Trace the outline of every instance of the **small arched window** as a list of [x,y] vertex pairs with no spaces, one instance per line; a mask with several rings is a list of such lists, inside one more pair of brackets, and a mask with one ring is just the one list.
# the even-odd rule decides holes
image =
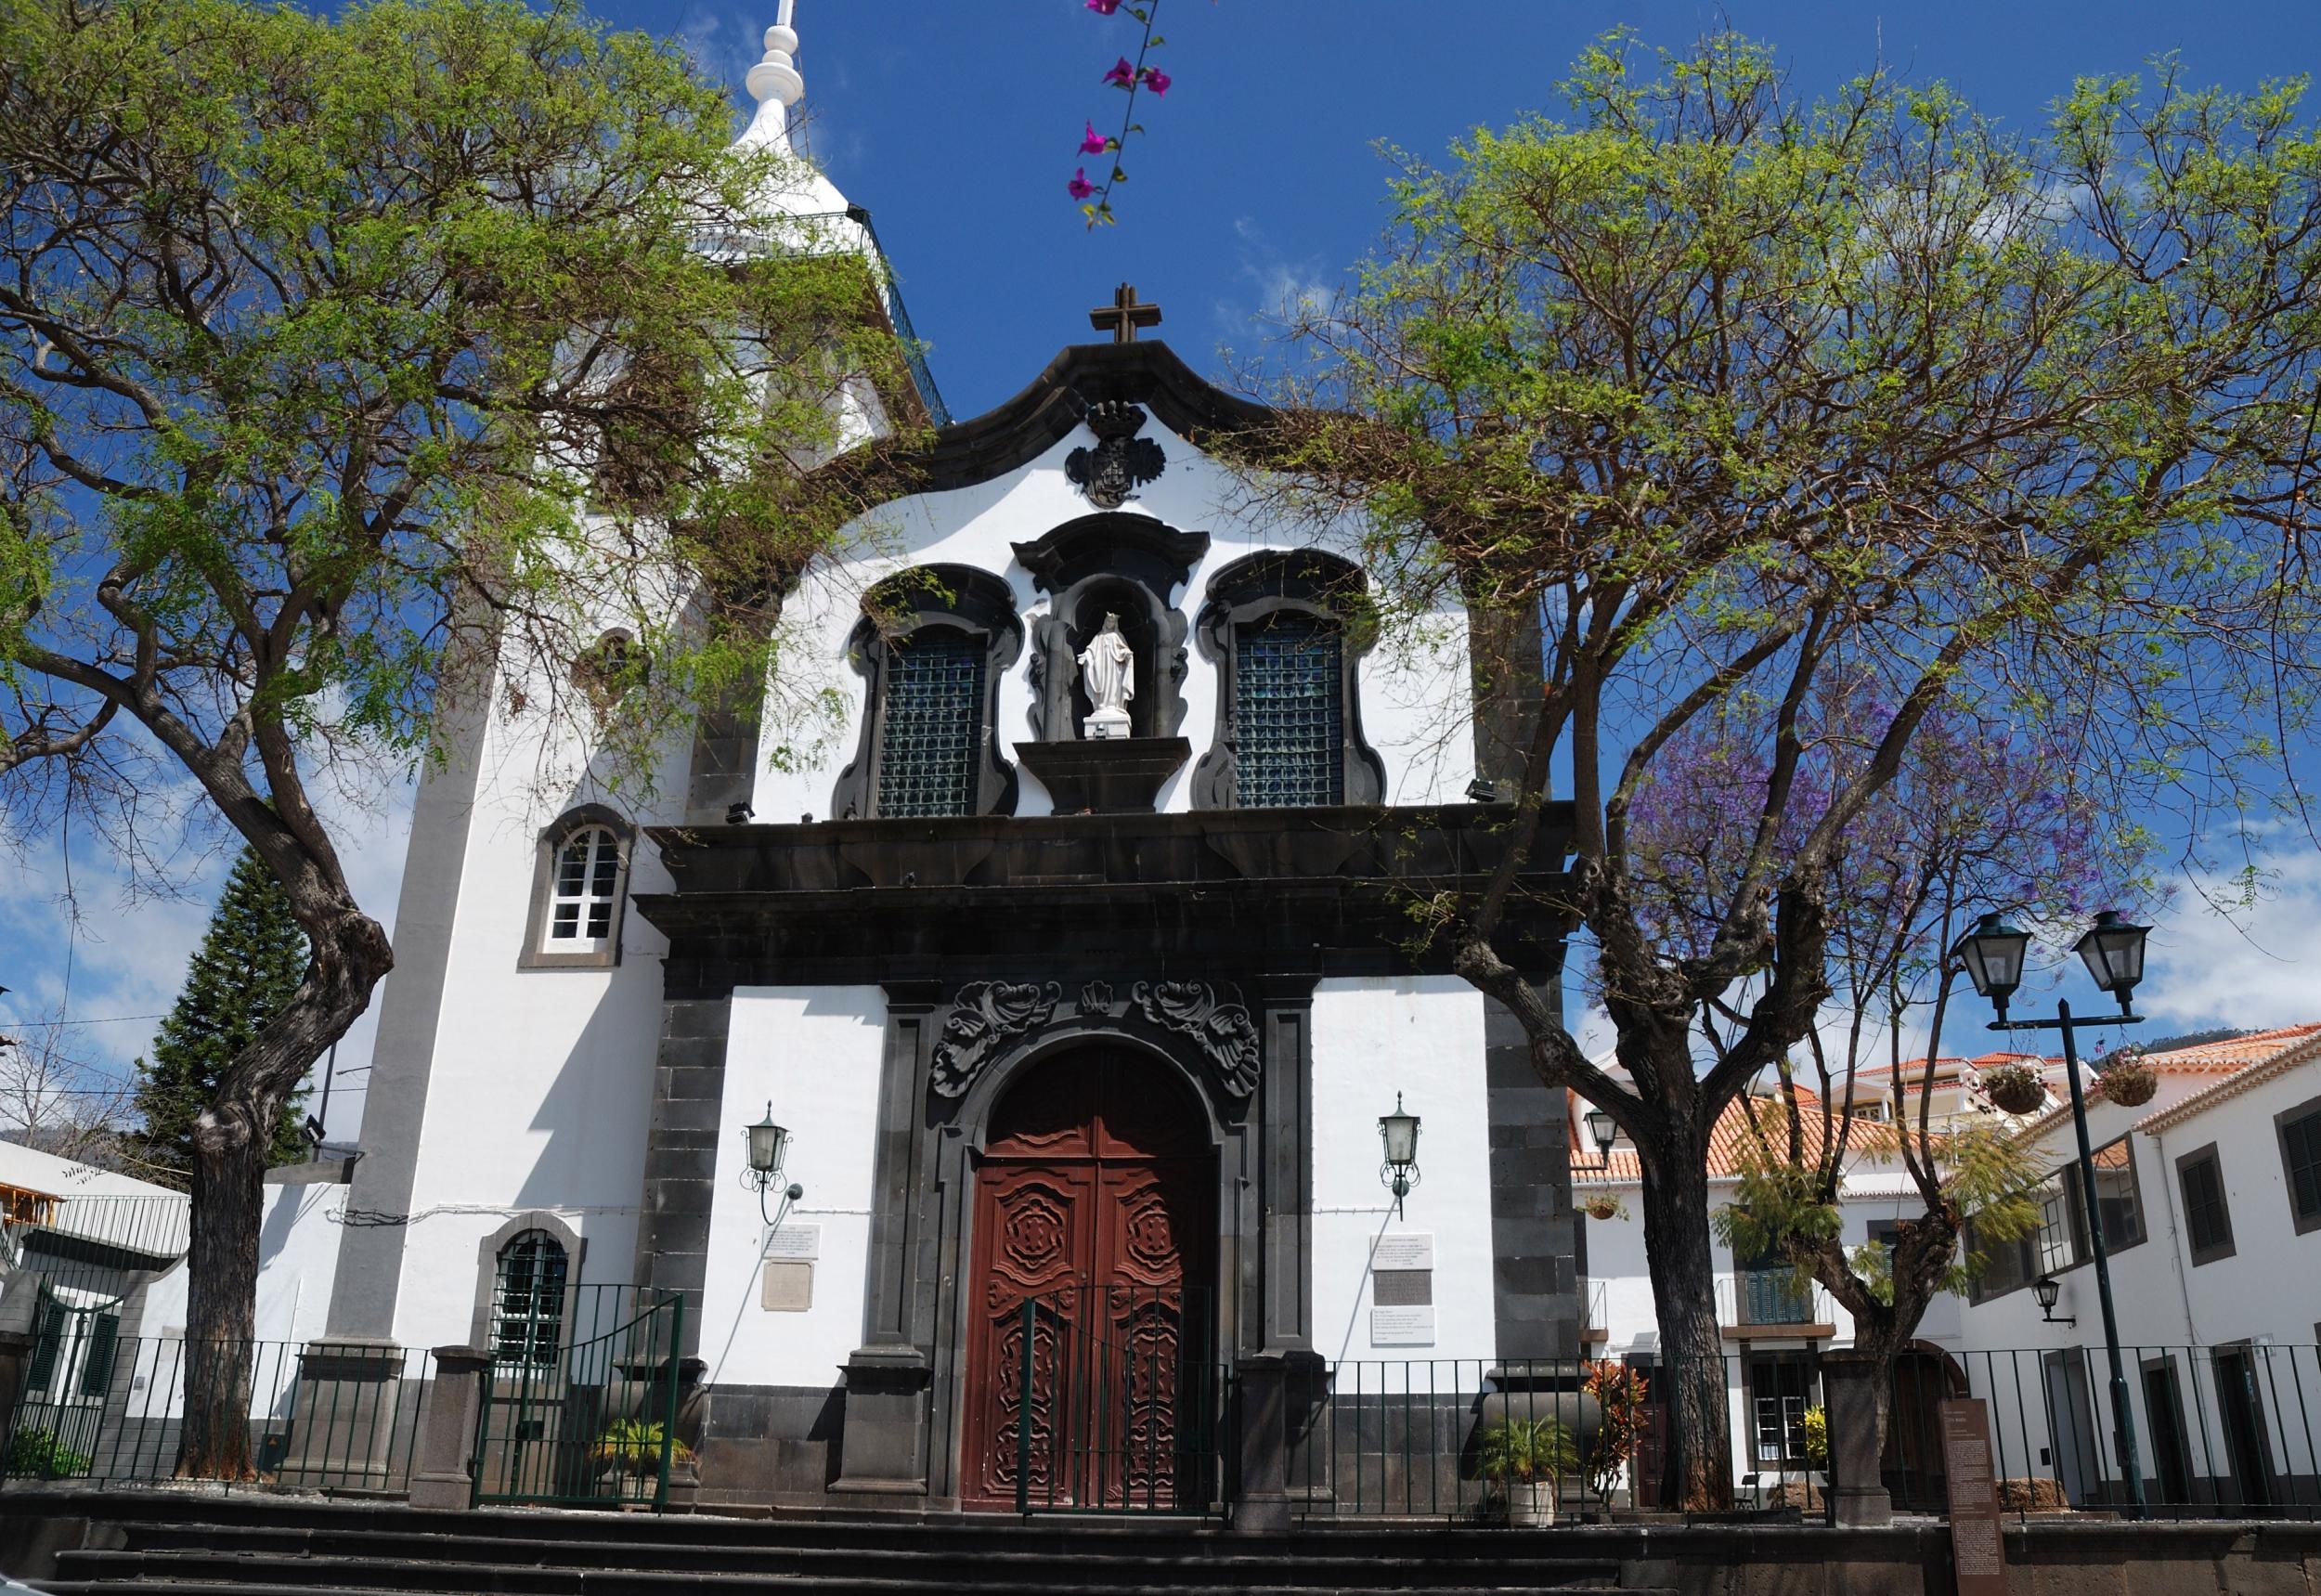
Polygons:
[[568,812],[541,834],[531,911],[520,967],[609,967],[618,963],[619,941],[632,832],[625,821],[604,806],[591,804]]
[[559,850],[548,931],[549,951],[578,951],[594,946],[610,937],[620,866],[618,841],[607,826],[588,826],[569,834]]
[[547,1231],[533,1229],[522,1232],[501,1248],[497,1264],[490,1326],[491,1344],[495,1362],[504,1367],[553,1367],[563,1347],[568,1256],[564,1246]]

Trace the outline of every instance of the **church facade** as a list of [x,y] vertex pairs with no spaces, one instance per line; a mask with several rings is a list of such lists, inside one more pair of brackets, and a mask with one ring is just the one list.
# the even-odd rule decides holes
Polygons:
[[[1455,605],[1384,635],[1369,625],[1355,538],[1274,521],[1212,448],[1269,425],[1268,412],[1214,389],[1139,327],[1152,318],[1124,291],[1110,342],[1068,346],[1005,405],[941,430],[845,558],[807,575],[781,616],[788,685],[843,707],[831,734],[798,744],[721,716],[674,732],[654,798],[575,783],[544,798],[534,732],[480,713],[420,793],[366,1109],[329,1296],[332,1342],[511,1346],[508,1314],[539,1312],[538,1280],[629,1284],[682,1301],[688,1433],[705,1500],[959,1508],[1012,1506],[1027,1426],[1057,1424],[1050,1382],[1083,1345],[1118,1349],[1153,1390],[1135,1446],[1183,1453],[1198,1401],[1251,1363],[1575,1357],[1584,1328],[1562,1098],[1532,1077],[1514,1021],[1451,973],[1409,911],[1424,896],[1476,883],[1501,857],[1510,772],[1537,677],[1500,667],[1537,641],[1485,634]],[[1419,1183],[1399,1204],[1381,1179],[1381,1115],[1420,1115]],[[1548,932],[1516,918],[1506,949],[1547,981],[1560,962]],[[785,1130],[780,1174],[751,1172],[749,1126]],[[751,83],[779,110],[796,73]]]

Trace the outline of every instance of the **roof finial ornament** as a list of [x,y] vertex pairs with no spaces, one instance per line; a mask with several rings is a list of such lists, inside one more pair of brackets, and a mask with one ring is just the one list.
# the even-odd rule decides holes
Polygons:
[[794,0],[781,0],[776,23],[764,32],[765,57],[746,73],[746,87],[759,103],[755,116],[738,142],[741,147],[787,145],[787,110],[802,97],[804,84],[794,60],[799,39],[793,27]]

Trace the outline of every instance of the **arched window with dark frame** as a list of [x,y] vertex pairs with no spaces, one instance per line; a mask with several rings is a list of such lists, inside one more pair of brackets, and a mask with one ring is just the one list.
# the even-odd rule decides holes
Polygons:
[[1378,803],[1383,797],[1383,765],[1361,736],[1356,668],[1368,635],[1351,623],[1368,605],[1362,575],[1351,563],[1316,551],[1266,551],[1236,562],[1212,576],[1196,633],[1204,653],[1218,667],[1217,741],[1195,770],[1193,801],[1203,808],[1265,808]]
[[906,570],[875,586],[864,599],[865,616],[851,640],[849,657],[869,681],[857,753],[838,779],[832,811],[836,818],[923,818],[1014,812],[1017,785],[1014,766],[1001,757],[995,718],[1000,680],[1020,652],[1024,635],[1011,586],[992,573],[964,566],[936,565]]
[[890,642],[883,694],[875,814],[891,819],[975,813],[979,744],[982,739],[986,648],[976,636],[946,626],[930,625]]
[[562,1243],[545,1230],[530,1229],[518,1234],[500,1250],[497,1264],[490,1319],[491,1348],[495,1363],[504,1367],[554,1367],[563,1349],[569,1256]]

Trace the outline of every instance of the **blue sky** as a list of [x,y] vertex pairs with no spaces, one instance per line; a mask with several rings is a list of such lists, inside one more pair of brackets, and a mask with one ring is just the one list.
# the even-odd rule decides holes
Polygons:
[[[2179,51],[2192,78],[2239,86],[2321,63],[2321,6],[2313,0],[2215,0],[2197,6],[2133,0],[1958,0],[1905,7],[1732,0],[1722,6],[1549,0],[1160,0],[1170,94],[1140,115],[1149,134],[1132,145],[1116,227],[1088,232],[1064,192],[1083,118],[1118,122],[1118,97],[1096,78],[1133,40],[1127,18],[1098,19],[1074,0],[987,0],[982,4],[797,0],[811,148],[847,196],[872,211],[953,415],[976,414],[1020,388],[1062,344],[1090,337],[1084,314],[1124,279],[1165,309],[1162,335],[1196,367],[1213,371],[1263,346],[1258,314],[1291,294],[1335,283],[1383,224],[1381,140],[1437,157],[1463,130],[1554,108],[1555,85],[1589,38],[1618,24],[1673,46],[1725,21],[1775,46],[1801,96],[1820,93],[1882,58],[1920,78],[1946,77],[1990,114],[2029,127],[2078,74],[2135,71],[2154,53]],[[132,902],[102,846],[80,838],[71,873],[84,912],[76,931],[57,902],[67,871],[53,836],[0,863],[0,1034],[63,1037],[65,1056],[113,1072],[142,1048],[178,982],[219,870],[192,871],[185,897]],[[2275,896],[2243,927],[2206,915],[2188,892],[2156,941],[2146,1006],[2165,1026],[2321,1019],[2321,859],[2308,841],[2278,850]],[[612,22],[684,37],[746,110],[741,82],[776,6],[600,5]],[[382,917],[392,914],[408,796],[394,785],[342,810],[357,890]],[[333,1133],[353,1135],[369,1021],[344,1049]]]

